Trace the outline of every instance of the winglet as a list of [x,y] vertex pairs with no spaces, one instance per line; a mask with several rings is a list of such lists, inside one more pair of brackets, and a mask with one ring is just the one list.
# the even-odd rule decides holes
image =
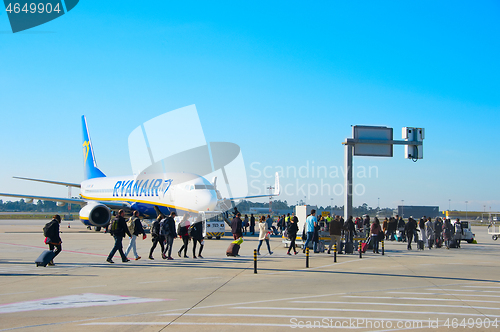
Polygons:
[[280,190],[279,175],[277,171],[275,174],[275,179],[274,194],[275,196],[279,196],[280,194]]
[[82,116],[83,138],[83,146],[84,168],[84,179],[86,180],[96,178],[105,177],[105,174],[100,171],[97,167],[96,163],[93,149],[89,134],[86,120],[85,116]]

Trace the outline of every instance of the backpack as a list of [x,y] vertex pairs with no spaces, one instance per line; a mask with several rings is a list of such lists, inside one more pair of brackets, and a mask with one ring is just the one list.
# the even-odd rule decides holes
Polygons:
[[119,220],[117,216],[116,218],[114,218],[111,224],[110,229],[110,234],[113,235],[114,235],[114,234],[119,228]]
[[127,222],[127,226],[130,233],[131,234],[133,235],[134,234],[135,226],[135,217],[131,216]]
[[51,238],[53,236],[54,230],[55,230],[53,221],[49,221],[43,228],[43,233],[45,237]]
[[192,239],[194,234],[195,236],[194,232],[195,234],[195,224],[193,224],[189,226],[188,230],[188,234]]
[[160,221],[156,220],[152,223],[151,232],[152,236],[159,236],[160,234]]

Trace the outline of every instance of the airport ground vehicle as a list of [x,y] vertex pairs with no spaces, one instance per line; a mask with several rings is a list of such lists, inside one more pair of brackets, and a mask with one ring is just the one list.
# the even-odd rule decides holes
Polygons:
[[[467,221],[461,221],[460,224],[461,224],[462,232],[461,240],[463,241],[467,241],[468,243],[472,243],[474,240],[475,234],[472,233],[471,227],[471,223]],[[456,221],[453,221],[452,219],[452,224],[455,225]]]
[[224,236],[225,232],[225,222],[222,216],[222,212],[212,211],[214,212],[208,211],[202,211],[198,213],[201,215],[204,222],[204,230],[203,235],[208,239],[214,238],[219,239]]

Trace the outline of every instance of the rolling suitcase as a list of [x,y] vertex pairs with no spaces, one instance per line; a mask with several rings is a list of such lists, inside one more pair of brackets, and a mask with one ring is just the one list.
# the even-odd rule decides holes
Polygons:
[[353,249],[353,243],[351,242],[346,242],[345,245],[345,253],[348,254],[352,254],[354,250]]
[[35,263],[37,267],[41,266],[46,267],[49,262],[55,257],[55,255],[54,251],[48,250],[46,250],[42,252],[42,253],[35,261]]
[[240,245],[235,243],[230,243],[230,244],[226,252],[226,255],[229,256],[238,256],[239,251],[240,247]]
[[365,253],[368,247],[368,244],[366,243],[362,243],[361,246],[361,252],[364,253]]

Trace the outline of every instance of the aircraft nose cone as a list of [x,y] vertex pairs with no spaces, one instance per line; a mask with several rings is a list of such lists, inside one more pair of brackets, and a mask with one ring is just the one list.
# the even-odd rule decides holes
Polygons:
[[214,211],[216,207],[217,201],[216,195],[210,191],[206,190],[208,191],[199,194],[198,197],[198,202],[199,210],[201,211],[205,211],[209,210],[210,211]]

